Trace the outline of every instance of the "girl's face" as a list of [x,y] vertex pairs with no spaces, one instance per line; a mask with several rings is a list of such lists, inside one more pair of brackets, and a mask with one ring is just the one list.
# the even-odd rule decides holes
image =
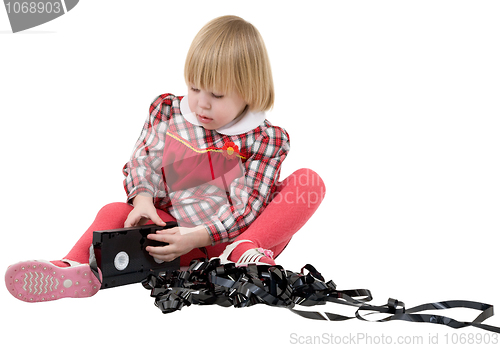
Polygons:
[[196,114],[197,119],[204,128],[210,130],[214,130],[222,127],[226,125],[242,114],[246,107],[246,103],[237,93],[233,92],[223,95],[213,91],[208,91],[191,85],[188,92],[189,109]]

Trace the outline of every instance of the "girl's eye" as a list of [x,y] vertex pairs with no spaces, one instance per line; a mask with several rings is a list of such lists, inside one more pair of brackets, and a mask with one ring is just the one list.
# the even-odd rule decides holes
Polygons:
[[195,88],[196,87],[191,87],[191,90],[195,92],[199,92],[199,89]]
[[213,93],[212,92],[212,96],[217,99],[220,99],[224,97],[223,95],[217,95]]

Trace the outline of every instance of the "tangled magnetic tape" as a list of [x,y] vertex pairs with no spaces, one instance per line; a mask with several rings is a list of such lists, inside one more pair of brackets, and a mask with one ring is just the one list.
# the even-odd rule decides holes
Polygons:
[[[249,265],[245,267],[236,267],[233,263],[221,265],[219,259],[211,260],[193,260],[186,271],[173,270],[150,275],[143,283],[144,288],[151,290],[151,296],[155,298],[155,305],[164,313],[171,313],[191,304],[204,305],[216,304],[222,306],[246,307],[258,304],[287,308],[296,314],[309,319],[337,321],[341,321],[357,318],[361,320],[383,322],[395,320],[441,324],[457,329],[470,326],[494,332],[500,333],[500,328],[484,324],[482,322],[493,315],[493,305],[469,301],[447,301],[425,304],[407,309],[404,303],[391,298],[385,305],[377,306],[369,304],[372,299],[371,292],[366,289],[338,290],[332,280],[326,282],[320,273],[311,265],[304,266],[300,273],[285,271],[281,266]],[[357,307],[354,316],[349,316],[294,309],[295,305],[309,306],[322,305],[328,302]],[[466,308],[480,311],[479,315],[470,322],[460,321],[441,315],[418,313],[429,310],[442,310],[451,308]],[[385,318],[377,320],[368,320],[370,314],[388,314]]]
[[[239,268],[233,263],[222,264],[218,258],[193,260],[187,270],[180,270],[179,259],[164,263],[151,257],[145,250],[146,245],[158,245],[158,242],[151,241],[145,236],[158,230],[172,228],[177,224],[172,222],[166,226],[148,225],[136,227],[94,232],[89,261],[92,270],[102,284],[100,288],[107,288],[140,282],[155,299],[155,305],[164,313],[171,313],[193,304],[244,307],[260,304],[285,308],[305,318],[318,320],[341,321],[357,318],[361,320],[382,322],[398,320],[446,325],[453,328],[474,327],[500,334],[500,327],[484,324],[483,321],[493,316],[493,306],[478,302],[458,300],[429,303],[406,309],[403,302],[390,298],[386,304],[378,306],[370,304],[373,298],[369,289],[338,290],[333,280],[326,282],[322,275],[311,265],[305,265],[299,273],[288,271],[281,266],[260,265],[250,264]],[[430,310],[443,310],[452,308],[464,308],[477,310],[481,312],[473,321],[460,321],[441,315],[419,313]],[[356,307],[354,315],[348,316],[333,313],[296,309],[296,305],[307,307],[327,304],[334,303]],[[384,318],[376,320],[370,320],[371,314],[382,314]],[[103,275],[101,280],[98,267]]]

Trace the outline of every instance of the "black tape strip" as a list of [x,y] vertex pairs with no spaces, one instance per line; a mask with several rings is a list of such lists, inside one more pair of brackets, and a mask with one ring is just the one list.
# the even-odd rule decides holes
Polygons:
[[[422,322],[445,325],[456,329],[471,326],[498,333],[500,333],[500,328],[481,323],[493,315],[493,306],[491,305],[477,302],[461,300],[454,300],[432,303],[428,303],[405,310],[404,308],[394,311],[393,315],[376,321],[380,322],[394,320],[401,320],[413,322]],[[471,322],[458,321],[454,319],[444,316],[428,314],[417,314],[417,312],[428,310],[437,310],[450,309],[453,308],[464,308],[473,309],[481,311],[478,317]],[[365,310],[383,313],[391,313],[391,305],[388,303],[387,305],[378,307],[366,305],[359,308],[356,312],[356,318],[367,321],[359,312]]]
[[[259,304],[288,308],[292,312],[305,318],[316,320],[342,321],[356,318],[365,321],[383,322],[395,320],[401,320],[413,322],[422,322],[445,325],[456,329],[470,326],[494,332],[500,333],[500,327],[483,324],[483,321],[493,316],[493,305],[470,301],[448,301],[429,303],[407,309],[404,303],[395,299],[389,299],[386,305],[377,306],[367,303],[372,300],[371,292],[366,289],[338,290],[332,281],[325,282],[323,276],[312,266],[308,264],[302,268],[301,273],[286,271],[280,266],[252,265],[245,267],[236,267],[233,263],[221,265],[219,259],[208,260],[193,260],[188,270],[184,272],[178,271],[162,273],[158,276],[152,275],[142,284],[151,291],[151,296],[155,298],[155,304],[165,313],[174,312],[192,304],[204,305],[215,304],[222,306],[246,307]],[[293,307],[297,304],[308,307],[327,303],[332,302],[357,307],[355,315],[350,317],[333,313],[298,310]],[[480,314],[471,322],[460,321],[444,316],[418,313],[427,310],[441,310],[460,307],[478,310]],[[389,315],[385,318],[377,320],[370,320],[365,317],[376,313]]]

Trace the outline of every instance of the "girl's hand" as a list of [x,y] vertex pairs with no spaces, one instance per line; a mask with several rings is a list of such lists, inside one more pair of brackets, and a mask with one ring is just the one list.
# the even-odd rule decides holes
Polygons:
[[133,200],[134,209],[130,212],[124,224],[125,228],[129,227],[138,226],[144,225],[148,220],[150,220],[157,225],[162,226],[167,225],[159,216],[153,203],[152,197],[138,194]]
[[150,255],[158,259],[169,262],[187,253],[193,249],[210,245],[211,241],[209,234],[204,226],[198,226],[193,228],[177,227],[169,229],[157,231],[156,234],[149,234],[147,237],[148,239],[162,242],[170,244],[162,247],[154,247],[150,246],[146,247],[146,251],[148,251]]

